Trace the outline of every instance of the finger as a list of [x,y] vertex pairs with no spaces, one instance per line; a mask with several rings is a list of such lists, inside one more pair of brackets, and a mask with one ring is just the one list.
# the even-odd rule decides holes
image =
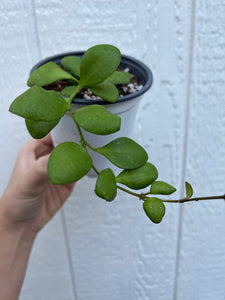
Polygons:
[[48,134],[45,138],[41,139],[33,139],[28,142],[24,147],[27,155],[28,151],[33,152],[36,158],[36,159],[46,154],[48,154],[53,150],[54,146],[50,134]]
[[30,169],[30,172],[28,172],[29,180],[30,187],[34,187],[34,188],[41,184],[45,183],[48,178],[47,165],[50,154],[47,154],[37,159]]
[[45,136],[45,137],[39,140],[41,143],[49,146],[54,147],[52,137],[50,132],[49,134]]

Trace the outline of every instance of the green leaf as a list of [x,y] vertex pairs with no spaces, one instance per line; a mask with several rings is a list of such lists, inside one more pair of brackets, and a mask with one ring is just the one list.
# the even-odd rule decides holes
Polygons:
[[48,164],[48,173],[50,180],[51,184],[66,184],[77,181],[88,173],[92,166],[92,160],[86,149],[75,143],[71,142],[65,142],[58,145],[52,152],[49,159]]
[[161,200],[157,198],[149,198],[143,202],[143,208],[146,214],[151,220],[152,222],[156,223],[160,223],[162,219],[165,214],[165,206]]
[[169,195],[175,192],[176,190],[176,188],[165,182],[161,181],[155,181],[152,185],[150,191],[151,194],[156,194]]
[[80,72],[81,58],[76,56],[65,56],[61,61],[61,65],[70,73],[75,77],[79,79],[80,77]]
[[186,196],[187,198],[191,198],[193,194],[193,189],[190,183],[186,181],[185,184],[186,192]]
[[121,137],[100,148],[96,148],[95,151],[103,155],[107,158],[115,165],[120,168],[125,169],[134,169],[138,168],[142,166],[147,162],[148,156],[146,152],[141,146],[131,139],[126,137]]
[[66,72],[59,67],[56,63],[52,62],[49,62],[41,66],[32,73],[28,79],[27,84],[30,87],[35,85],[40,86],[46,86],[54,82],[65,79],[72,79],[73,77],[72,75]]
[[132,78],[132,75],[128,72],[126,72],[116,71],[111,74],[113,75],[111,75],[105,80],[108,81],[116,85],[120,85],[129,83],[131,78]]
[[119,97],[119,93],[117,87],[116,89],[115,85],[110,82],[105,81],[97,85],[91,86],[89,86],[89,88],[95,95],[100,97],[105,100],[113,103],[117,101]]
[[117,191],[116,181],[115,176],[112,170],[108,168],[100,172],[100,173],[97,180],[95,190],[96,195],[106,200],[107,201],[111,201],[116,197]]
[[47,135],[54,127],[58,124],[59,120],[49,121],[48,122],[44,121],[35,121],[27,119],[24,121],[26,122],[26,126],[28,130],[32,137],[36,139],[40,139]]
[[95,134],[104,135],[110,134],[120,130],[121,121],[120,117],[117,116],[108,111],[106,108],[100,105],[88,105],[90,106],[86,106],[79,109],[74,112],[73,117],[75,120],[81,127],[87,131]]
[[97,45],[90,48],[86,51],[81,60],[80,77],[80,85],[82,88],[86,86],[98,84],[102,82],[114,72],[117,68],[120,62],[121,56],[119,49],[110,45],[104,44],[102,45]]
[[37,86],[33,86],[15,99],[10,106],[9,111],[15,114],[30,120],[41,121],[54,121],[60,119],[70,107],[68,103],[55,91],[47,91],[42,88]]
[[69,86],[65,88],[61,91],[61,95],[67,97],[69,97],[73,94],[71,93],[74,93],[77,88],[77,86],[73,85],[74,86]]
[[131,188],[136,190],[144,188],[148,186],[154,182],[157,178],[158,176],[158,172],[155,166],[148,162],[145,165],[137,169],[131,170],[125,170],[120,173],[116,178],[117,182],[125,185]]

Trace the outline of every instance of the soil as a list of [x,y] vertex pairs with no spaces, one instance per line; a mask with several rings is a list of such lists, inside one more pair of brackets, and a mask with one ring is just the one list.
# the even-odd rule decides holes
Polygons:
[[[128,84],[118,85],[117,86],[117,87],[119,91],[119,96],[122,97],[127,95],[132,94],[139,90],[143,87],[142,85],[138,83],[138,79],[134,74],[131,78],[130,82]],[[54,90],[58,92],[60,92],[66,87],[71,86],[71,85],[68,80],[61,80],[44,87],[45,89],[50,90]],[[88,88],[84,88],[76,97],[80,99],[92,100],[101,99],[101,98],[93,94]],[[129,71],[128,67],[127,69],[118,68],[117,71],[122,71],[129,72]]]

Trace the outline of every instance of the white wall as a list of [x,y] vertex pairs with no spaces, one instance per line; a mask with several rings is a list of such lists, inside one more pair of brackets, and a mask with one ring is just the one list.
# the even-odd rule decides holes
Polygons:
[[[118,46],[122,52],[143,60],[153,70],[154,84],[141,103],[136,121],[133,137],[147,148],[150,159],[159,169],[160,179],[170,182],[178,188],[177,197],[183,196],[183,182],[188,179],[193,185],[198,196],[221,194],[225,192],[225,37],[225,3],[221,0],[185,0],[123,0],[117,1],[103,0],[69,1],[51,0],[0,0],[0,61],[1,77],[0,84],[1,102],[0,193],[4,190],[20,147],[30,138],[26,132],[23,120],[9,113],[8,108],[12,100],[26,89],[26,81],[30,68],[42,58],[62,52],[85,49],[97,43],[109,43]],[[64,207],[39,235],[34,247],[20,299],[25,300],[53,299],[58,300],[189,300],[225,300],[225,213],[224,200],[199,202],[180,205],[174,204],[166,205],[167,212],[162,224],[153,225],[144,214],[140,201],[121,193],[113,203],[107,203],[93,194],[94,180],[84,177],[77,185],[72,195]]]

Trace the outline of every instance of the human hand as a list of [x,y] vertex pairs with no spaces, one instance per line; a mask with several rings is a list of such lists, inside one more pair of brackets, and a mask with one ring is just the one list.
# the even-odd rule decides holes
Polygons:
[[43,227],[56,213],[71,193],[75,183],[64,185],[52,185],[48,179],[47,170],[47,164],[50,153],[54,148],[50,134],[41,140],[32,140],[25,144],[18,156],[10,181],[3,195],[0,200],[0,205],[2,216],[9,226],[24,226],[35,233],[39,232]]

